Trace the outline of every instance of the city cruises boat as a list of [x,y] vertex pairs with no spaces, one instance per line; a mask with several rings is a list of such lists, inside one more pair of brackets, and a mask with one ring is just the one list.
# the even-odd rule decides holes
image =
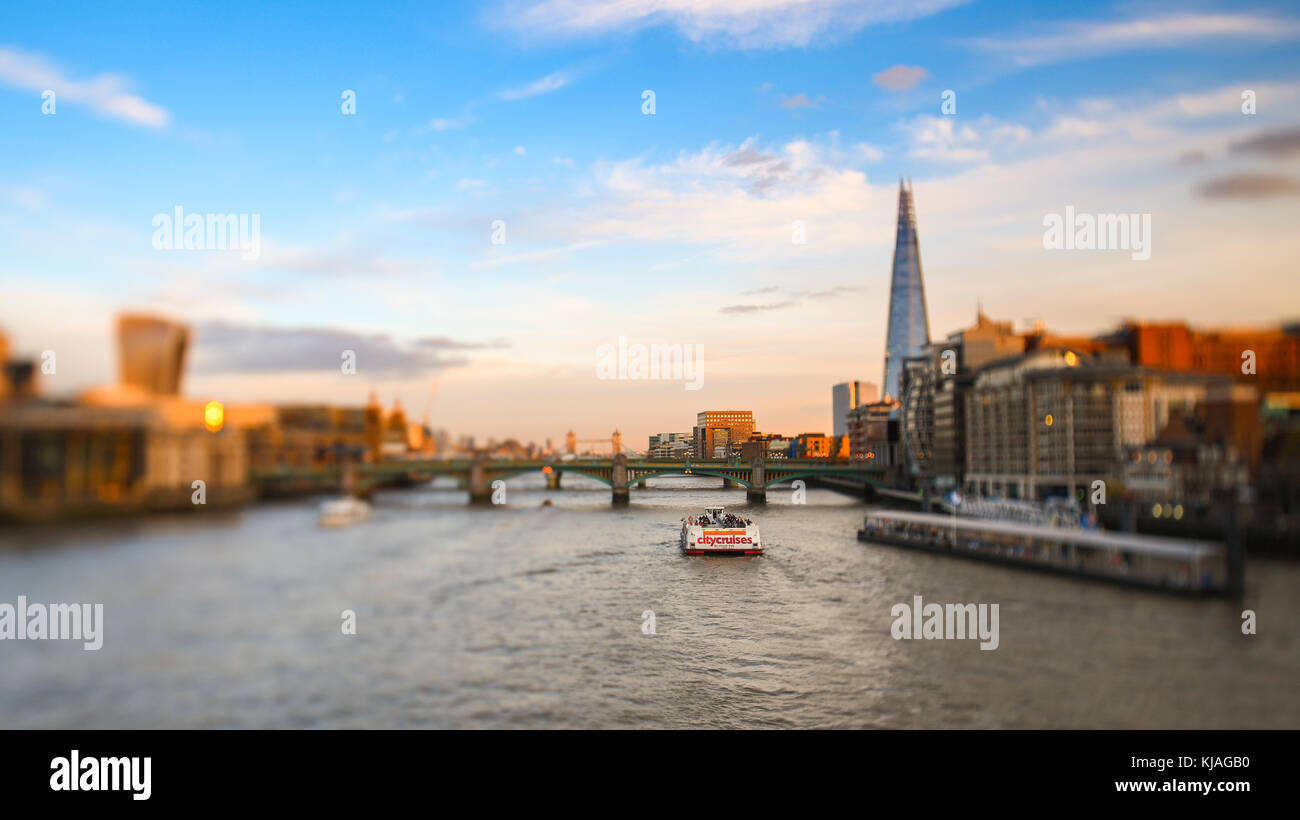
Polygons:
[[1217,543],[998,520],[964,518],[951,515],[883,510],[868,513],[858,534],[859,540],[1116,583],[1188,594],[1219,594],[1228,590],[1228,564],[1225,546]]
[[320,507],[320,522],[322,526],[331,527],[339,527],[346,526],[368,519],[371,513],[370,505],[363,501],[352,496],[345,496],[340,498],[323,501]]
[[756,556],[763,554],[758,526],[748,519],[725,512],[724,506],[705,507],[705,514],[683,517],[680,538],[681,548],[686,555],[733,555]]

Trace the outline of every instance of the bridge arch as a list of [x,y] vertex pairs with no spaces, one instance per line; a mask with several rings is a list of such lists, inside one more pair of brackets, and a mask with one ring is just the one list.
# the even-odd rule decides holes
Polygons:
[[797,472],[769,479],[765,482],[764,487],[771,487],[802,478],[832,476],[857,479],[874,486],[881,486],[880,479],[866,477],[858,473],[821,470],[811,470],[804,472]]
[[[487,474],[491,480],[506,479],[534,473],[545,474],[542,466],[530,466],[525,468],[513,469],[508,469],[497,471],[488,469]],[[582,475],[596,480],[607,486],[613,487],[613,483],[611,478],[584,469],[568,466],[553,465],[556,473],[570,473]]]
[[683,476],[688,477],[701,476],[716,477],[736,482],[748,488],[751,484],[750,480],[707,469],[699,469],[692,467],[689,472],[684,468],[676,470],[663,470],[636,476],[628,481],[639,481],[646,479],[669,476]]

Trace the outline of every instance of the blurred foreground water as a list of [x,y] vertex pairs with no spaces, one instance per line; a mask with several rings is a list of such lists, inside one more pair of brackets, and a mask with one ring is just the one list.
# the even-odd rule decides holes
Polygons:
[[[791,505],[788,487],[771,491],[766,508],[744,508],[744,490],[724,489],[715,479],[663,478],[632,492],[631,507],[611,509],[608,488],[567,475],[565,489],[549,493],[538,476],[510,481],[506,507],[470,509],[462,492],[434,487],[377,495],[371,520],[339,531],[317,526],[318,498],[252,507],[243,511],[0,531],[0,601],[104,603],[104,648],[85,652],[78,641],[0,641],[0,728],[358,727],[1005,727],[1300,728],[1300,565],[1252,561],[1245,602],[1187,600],[860,543],[855,538],[865,507],[829,491],[809,490],[806,505]],[[915,596],[928,602],[1000,604],[1000,647],[981,652],[977,641],[894,641],[890,608]],[[679,518],[715,502],[748,512],[761,524],[767,556],[760,558],[683,558],[677,547]],[[1241,609],[1258,614],[1258,635],[1242,636]],[[357,613],[357,635],[341,634],[341,612]],[[657,635],[642,634],[644,611],[653,610]]]

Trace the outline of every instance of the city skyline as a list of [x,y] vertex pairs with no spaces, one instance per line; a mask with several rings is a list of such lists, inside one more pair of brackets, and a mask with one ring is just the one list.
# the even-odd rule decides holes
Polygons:
[[[162,313],[196,329],[184,393],[233,401],[364,403],[371,391],[456,434],[531,440],[622,431],[628,443],[685,424],[705,406],[752,407],[757,429],[790,434],[826,429],[830,386],[853,378],[880,384],[898,175],[914,179],[933,338],[970,324],[981,301],[990,315],[1022,322],[1038,317],[1060,333],[1097,334],[1129,316],[1187,320],[1198,327],[1274,324],[1300,315],[1289,252],[1295,219],[1299,22],[1280,5],[1250,11],[1110,8],[1004,24],[996,4],[949,4],[902,19],[840,14],[797,28],[776,2],[747,29],[730,17],[613,19],[598,28],[559,14],[555,26],[521,27],[466,8],[400,9],[317,41],[286,11],[272,11],[265,29],[241,33],[259,52],[233,83],[195,74],[181,55],[189,40],[144,50],[134,34],[91,44],[99,12],[87,10],[74,26],[57,9],[26,13],[0,47],[0,102],[11,115],[0,146],[13,156],[45,156],[0,177],[0,229],[9,248],[0,318],[16,354],[59,353],[58,375],[40,377],[43,394],[60,396],[115,379],[110,324],[119,311]],[[154,217],[173,210],[261,215],[259,256],[153,249]],[[1150,214],[1154,251],[1142,262],[1121,251],[1046,251],[1043,218],[1065,212]],[[687,393],[680,382],[596,379],[597,349],[624,337],[646,344],[703,344],[704,387]],[[640,71],[638,57],[674,53],[688,66]],[[330,45],[339,53],[327,76],[313,76],[310,57]],[[358,351],[357,376],[339,375],[336,360],[343,349]],[[62,89],[55,115],[41,114],[43,88]],[[182,33],[192,11],[155,11]],[[1233,57],[1230,73],[1199,58],[1208,50]],[[372,58],[380,30],[393,37],[385,58]],[[1131,72],[1151,72],[1146,92],[1132,91]],[[344,90],[356,93],[356,115],[339,111]],[[394,23],[423,17],[432,22],[393,34]],[[1257,94],[1256,114],[1242,113],[1244,89]],[[494,220],[505,222],[505,245],[491,244]],[[643,113],[643,90],[654,90],[655,114]],[[214,53],[231,45],[217,35],[202,46]],[[940,108],[953,89],[955,114]]]
[[[1225,804],[1275,790],[1277,755],[1250,742],[1194,758],[1152,733],[1300,727],[1300,444],[1300,6],[1280,0],[1108,0],[1079,4],[978,0],[526,0],[180,4],[124,4],[8,4],[0,14],[0,466],[0,722],[12,732],[58,730],[53,751],[14,747],[15,783],[36,795],[101,791],[129,801],[275,793],[275,763],[308,732],[384,730],[887,730],[884,775],[895,791],[934,777],[926,758],[891,749],[906,730],[1008,733],[1009,795],[1199,793]],[[1064,755],[1025,749],[1019,732],[1102,730],[1100,751],[1064,737]],[[288,739],[250,757],[194,733],[232,729]],[[374,766],[346,780],[368,796],[394,777]],[[990,777],[976,773],[955,795],[987,793]]]

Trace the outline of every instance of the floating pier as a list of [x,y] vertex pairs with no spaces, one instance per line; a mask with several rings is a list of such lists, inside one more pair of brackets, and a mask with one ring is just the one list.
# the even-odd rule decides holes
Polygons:
[[901,511],[868,512],[858,536],[859,540],[1046,572],[1189,595],[1223,595],[1240,589],[1241,561],[1228,561],[1228,551],[1224,544],[1106,531],[1086,530]]

